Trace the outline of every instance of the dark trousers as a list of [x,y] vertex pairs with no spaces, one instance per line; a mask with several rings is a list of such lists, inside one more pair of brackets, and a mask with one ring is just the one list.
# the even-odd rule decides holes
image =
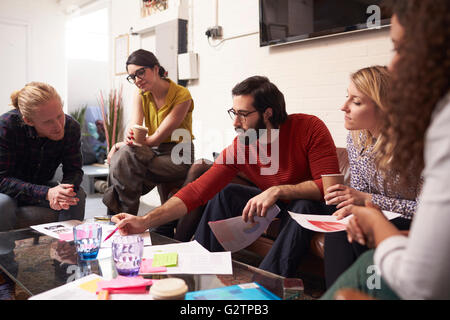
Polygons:
[[[347,233],[343,231],[341,232],[329,233],[325,234],[324,251],[324,260],[326,283],[327,288],[330,288],[339,277],[364,253],[370,249],[366,246],[363,246],[355,242],[350,244],[347,239]],[[411,220],[405,219],[400,217],[392,220],[391,222],[400,230],[409,230],[411,222]]]
[[[270,251],[264,258],[259,267],[264,270],[287,277],[294,277],[299,264],[309,249],[311,237],[313,232],[303,228],[289,216],[288,211],[298,213],[328,215],[332,214],[335,210],[335,206],[326,206],[323,202],[319,202],[307,200],[298,200],[289,202],[289,204],[279,201],[277,203],[281,210],[278,216],[281,220],[281,230]],[[233,184],[230,184],[209,201],[207,205],[194,237],[197,241],[207,249],[215,252],[224,250],[213,234],[208,224],[209,221],[215,221],[230,218],[241,215],[244,208],[248,201],[255,196],[262,192],[258,188]]]

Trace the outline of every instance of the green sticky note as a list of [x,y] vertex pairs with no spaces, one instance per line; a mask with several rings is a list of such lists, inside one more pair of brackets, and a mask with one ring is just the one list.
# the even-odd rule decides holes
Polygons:
[[163,254],[155,254],[153,257],[152,267],[173,267],[177,266],[178,262],[178,254],[176,253],[165,253]]

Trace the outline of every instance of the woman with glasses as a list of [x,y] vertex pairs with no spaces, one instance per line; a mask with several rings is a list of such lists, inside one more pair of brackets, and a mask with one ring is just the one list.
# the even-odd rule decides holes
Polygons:
[[[103,201],[110,211],[114,213],[126,212],[137,215],[139,207],[140,196],[148,192],[155,187],[163,183],[170,183],[184,180],[194,157],[192,138],[192,114],[194,107],[194,103],[188,89],[177,84],[168,78],[165,69],[161,66],[153,53],[140,49],[131,54],[126,63],[128,75],[127,80],[138,88],[134,96],[130,128],[134,125],[144,125],[148,130],[144,145],[140,147],[134,144],[134,138],[132,129],[128,130],[125,141],[117,143],[112,147],[107,159],[110,165],[109,186],[105,193]],[[176,129],[176,134],[172,135]]]

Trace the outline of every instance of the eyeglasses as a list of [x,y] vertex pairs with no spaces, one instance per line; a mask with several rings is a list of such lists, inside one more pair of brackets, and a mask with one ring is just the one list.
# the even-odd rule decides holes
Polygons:
[[252,114],[259,111],[256,110],[251,112],[244,113],[240,111],[237,112],[232,108],[228,110],[227,111],[230,117],[234,122],[236,118],[239,118],[239,120],[245,122],[247,117]]
[[126,78],[131,84],[135,84],[136,82],[136,77],[142,80],[145,73],[145,69],[149,68],[148,67],[144,67],[139,69],[133,74],[131,74]]

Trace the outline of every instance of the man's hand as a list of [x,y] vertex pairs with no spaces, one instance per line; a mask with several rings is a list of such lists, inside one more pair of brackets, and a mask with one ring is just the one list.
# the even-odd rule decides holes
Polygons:
[[111,221],[114,222],[119,229],[120,234],[124,236],[134,234],[139,234],[145,232],[148,228],[145,223],[144,218],[140,216],[136,216],[125,213],[121,213],[112,217]]
[[242,216],[243,220],[247,223],[250,219],[250,222],[254,223],[254,217],[256,216],[265,217],[267,213],[267,210],[271,208],[275,204],[278,199],[279,191],[276,186],[270,188],[258,195],[249,200],[246,205],[243,211]]
[[70,206],[74,206],[78,204],[79,200],[76,196],[76,194],[74,191],[74,185],[70,184],[61,184],[57,186],[49,189],[46,198],[49,202],[50,206],[53,210],[69,210]]

